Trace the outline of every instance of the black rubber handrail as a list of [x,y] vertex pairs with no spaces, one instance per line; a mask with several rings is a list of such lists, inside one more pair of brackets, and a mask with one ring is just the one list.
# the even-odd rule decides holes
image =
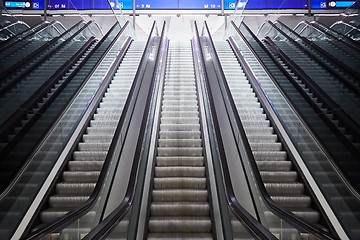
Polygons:
[[[272,233],[267,229],[258,221],[242,207],[237,198],[234,191],[227,162],[224,146],[221,135],[221,127],[219,124],[218,119],[224,116],[218,116],[215,106],[213,94],[208,77],[205,70],[205,80],[206,88],[208,93],[208,97],[210,104],[212,118],[214,129],[216,136],[217,147],[220,155],[219,157],[219,161],[222,167],[223,179],[225,187],[225,192],[227,203],[236,219],[241,222],[244,226],[254,238],[259,239],[276,239]],[[207,25],[205,21],[205,27],[209,37],[209,41],[211,45],[209,51],[213,52],[217,59],[213,60],[214,63],[219,63],[217,56],[209,30]],[[198,45],[200,49],[203,49],[200,39],[199,31],[197,25],[195,24],[196,37],[195,38]],[[202,51],[201,58],[201,64],[203,65],[203,69],[206,69],[204,62],[204,54]],[[224,74],[220,66],[220,73],[224,78]]]
[[[155,86],[154,77],[156,71],[154,70],[152,76],[148,91],[147,90],[146,102],[143,109],[142,113],[140,131],[138,141],[137,139],[136,149],[134,153],[132,167],[130,171],[130,177],[125,195],[118,207],[117,207],[104,219],[91,231],[85,236],[84,240],[97,239],[103,239],[115,227],[118,222],[122,221],[130,209],[133,204],[135,192],[137,184],[139,165],[146,161],[141,161],[143,148],[143,142],[146,134],[145,134],[148,123],[147,119],[150,112],[150,106],[152,99],[152,94],[154,86]],[[160,38],[160,45],[157,52],[154,67],[155,70],[158,65],[160,55],[159,53],[164,46],[165,22],[164,22]],[[155,22],[153,26],[153,31],[155,26]]]
[[[54,37],[53,39],[48,42],[46,42],[40,47],[27,56],[23,58],[14,65],[4,71],[0,74],[0,79],[4,79],[9,75],[17,71],[21,67],[26,65],[29,61],[33,59],[44,51],[48,48],[53,46],[58,41],[68,34],[80,25],[84,21],[80,21],[68,30],[58,36],[59,37]],[[58,48],[64,46],[67,42],[68,41],[64,41],[64,42],[55,49],[54,49],[49,53],[44,56],[41,60],[39,64],[44,61],[47,57],[52,56],[49,54],[53,54]],[[86,27],[84,25],[81,29],[76,32],[76,34],[77,34],[85,28]],[[0,94],[3,94],[3,91],[8,88],[7,87],[7,85],[4,90],[2,88]],[[73,38],[76,35],[72,35],[68,40]],[[90,22],[93,22],[91,20],[86,26],[87,27]]]
[[[95,37],[91,37],[79,50],[56,71],[27,101],[18,108],[16,112],[9,117],[0,127],[0,139],[7,140],[7,136],[14,132],[14,128],[19,125],[19,123],[27,114],[32,112],[33,109],[39,102],[49,91],[64,75],[95,41]],[[51,95],[41,106],[31,118],[27,122],[15,135],[0,152],[0,156],[5,156],[10,153],[13,147],[17,144],[19,140],[23,138],[28,131],[33,125],[41,115],[56,98],[70,81],[71,81],[72,77],[70,74],[66,79]]]
[[[315,43],[302,36],[293,30],[283,23],[281,21],[277,20],[274,24],[270,21],[269,20],[270,25],[277,28],[275,24],[276,23],[278,23],[284,28],[292,34],[302,41],[309,47],[313,48],[331,63],[335,66],[339,67],[353,78],[360,82],[360,76],[351,68],[343,62],[342,61],[337,59],[331,54],[330,54]],[[327,68],[339,79],[351,90],[360,97],[360,91],[353,83],[342,77],[343,76],[335,71],[332,71],[332,68]],[[316,55],[311,51],[305,51],[308,55],[312,56],[313,59],[317,59]]]
[[[86,202],[80,208],[70,211],[58,220],[24,236],[20,239],[36,239],[44,237],[55,231],[60,231],[87,213],[95,204],[99,196],[105,180],[116,146],[117,141],[120,137],[121,131],[124,126],[125,119],[128,111],[132,111],[129,108],[135,89],[137,81],[142,73],[138,71],[135,77],[136,81],[133,82],[127,99],[123,108],[121,116],[112,141],[98,180],[92,193]],[[104,79],[104,84],[101,85],[97,92],[98,92],[92,101],[94,106],[98,105],[103,97],[103,93],[107,88],[110,82],[125,54],[131,42],[128,42],[127,46],[124,47]],[[145,50],[138,69],[141,69],[145,61]],[[122,34],[129,22],[126,22],[125,26],[121,30],[118,35],[119,36]],[[150,37],[145,48],[145,49],[149,49]],[[77,138],[76,142],[80,142],[81,134]],[[85,131],[87,125],[85,124],[81,132]],[[55,182],[48,188],[52,189],[55,184]],[[93,114],[96,110],[95,106],[92,110]],[[88,120],[91,121],[92,113]],[[155,24],[154,23],[152,30],[153,32]],[[118,24],[116,23],[113,28]],[[119,37],[115,37],[116,40]],[[59,176],[61,169],[58,174]]]
[[[255,180],[258,184],[257,185],[264,201],[268,207],[272,210],[274,214],[285,220],[291,225],[297,229],[311,234],[321,239],[338,239],[338,238],[318,227],[313,225],[306,222],[289,211],[280,207],[272,200],[265,187],[261,177],[254,157],[249,143],[248,141],[243,141],[244,146],[246,150]],[[260,85],[251,70],[245,59],[238,50],[234,52],[235,54],[252,86],[252,87],[257,94],[259,101],[264,103],[269,101],[268,100]],[[245,132],[238,114],[234,114],[235,119],[241,135],[242,139],[247,139]],[[230,90],[226,82],[224,80],[227,94],[231,100],[232,99]],[[232,24],[239,35],[245,40],[244,36],[232,21]],[[231,107],[234,113],[237,113],[237,109],[233,100],[231,102]],[[247,45],[248,43],[246,40],[245,42]]]
[[54,21],[52,22],[42,22],[32,28],[31,28],[26,32],[25,32],[21,35],[26,35],[22,37],[22,36],[19,35],[19,36],[12,38],[9,39],[0,43],[0,52],[8,48],[10,48],[22,41],[30,38],[35,35],[38,31],[40,31],[50,25],[56,22]]
[[318,22],[317,21],[309,22],[305,20],[304,23],[305,23],[309,26],[311,26],[333,40],[334,40],[360,53],[360,49],[359,45],[355,41],[351,39],[346,36],[342,39],[340,39],[336,36],[334,35],[333,30]]
[[[300,79],[304,81],[314,95],[317,96],[327,109],[336,116],[339,121],[346,126],[346,127],[351,133],[355,137],[355,141],[360,138],[360,126],[346,113],[344,111],[341,107],[328,96],[309,76],[280,49],[270,38],[266,37],[265,39],[267,43],[271,46],[274,51]],[[357,149],[350,141],[345,138],[341,137],[342,134],[335,134],[338,135],[344,140],[344,144],[346,144],[348,148],[353,154],[360,155],[359,151]]]

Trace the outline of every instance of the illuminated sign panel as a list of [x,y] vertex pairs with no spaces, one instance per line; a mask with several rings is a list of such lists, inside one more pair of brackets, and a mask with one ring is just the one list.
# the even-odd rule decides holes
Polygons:
[[349,8],[354,7],[356,1],[344,1],[338,0],[340,1],[324,0],[312,0],[311,8],[314,9],[324,9]]
[[[255,9],[259,10],[262,9],[306,9],[308,6],[308,1],[306,0],[250,0],[248,1],[244,0],[240,0],[238,3],[238,10],[243,9]],[[224,9],[227,10],[235,10],[237,2],[236,0],[224,0]]]
[[169,1],[155,0],[138,0],[140,1],[136,1],[136,8],[139,9],[193,9],[195,10],[202,9],[206,10],[211,9],[221,9],[221,0],[200,0],[196,1],[192,0],[173,0]]
[[[152,9],[171,9],[175,10],[179,9],[200,10],[221,10],[222,0],[170,0],[166,1],[160,0],[137,0],[136,3],[135,8],[139,10]],[[48,0],[47,2],[49,10],[62,10],[75,9],[79,10],[94,9],[110,9],[110,4],[113,9],[120,9],[129,10],[133,9],[133,0],[54,0]],[[244,9],[252,9],[256,10],[267,9],[308,9],[308,0],[228,0],[224,0],[224,9],[227,10]],[[349,8],[353,7],[356,1],[334,0],[311,0],[311,9],[324,9]],[[44,0],[3,0],[4,6],[10,9],[44,9]]]

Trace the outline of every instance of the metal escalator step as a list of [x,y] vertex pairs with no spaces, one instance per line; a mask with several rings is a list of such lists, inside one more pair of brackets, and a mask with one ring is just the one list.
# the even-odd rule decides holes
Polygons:
[[68,182],[87,183],[92,183],[97,182],[98,178],[100,174],[100,171],[65,171],[64,173],[63,171],[62,177],[64,182]]
[[95,187],[95,183],[66,183],[62,182],[57,184],[56,185],[56,192],[59,194],[72,196],[73,195],[79,196],[84,195],[90,195],[93,191]]
[[90,125],[92,127],[104,127],[115,126],[119,123],[118,122],[117,120],[104,120],[102,121],[98,120],[98,121],[91,120]]
[[261,136],[257,135],[250,135],[248,136],[247,137],[248,141],[251,143],[268,142],[268,143],[271,142],[277,142],[278,138],[277,135],[265,135]]
[[270,127],[270,121],[268,120],[257,120],[259,121],[253,120],[243,120],[241,121],[244,126],[251,127]]
[[289,161],[256,161],[259,171],[290,171],[292,168],[292,163]]
[[287,194],[285,195],[294,194],[302,194],[304,191],[304,185],[301,183],[296,182],[294,183],[266,183],[264,184],[267,190],[270,195],[276,195]]
[[287,159],[287,153],[284,151],[253,151],[253,154],[256,161],[286,161]]
[[166,166],[162,167],[157,166],[156,168],[155,166],[155,177],[205,177],[205,167],[185,166],[174,166],[170,167]]
[[116,126],[112,127],[88,127],[86,131],[88,135],[89,134],[101,134],[105,135],[103,134],[113,135],[115,131]]
[[180,189],[182,190],[175,189],[172,189],[168,190],[153,190],[152,193],[152,198],[153,202],[183,202],[203,202],[208,201],[208,191],[206,190],[196,190]]
[[209,216],[210,212],[210,208],[208,203],[207,202],[203,203],[193,202],[185,203],[163,202],[161,203],[152,203],[150,209],[152,217],[153,216]]
[[198,217],[151,217],[149,223],[149,232],[170,233],[174,232],[179,233],[196,233],[211,232],[211,220],[207,217],[202,217],[204,218]]
[[156,162],[157,166],[180,166],[178,165],[185,166],[203,166],[204,164],[204,157],[202,156],[197,157],[181,156],[166,156],[168,157],[160,156],[162,157],[157,156],[156,158]]
[[253,126],[249,127],[248,126],[244,126],[245,133],[248,135],[269,135],[273,134],[273,130],[274,131],[272,127],[264,127],[256,126],[258,127]]
[[158,146],[161,147],[201,147],[202,145],[202,140],[200,139],[159,139],[158,142]]
[[163,111],[183,111],[188,112],[195,111],[199,108],[198,107],[196,104],[195,106],[191,105],[167,105],[169,104],[165,105],[163,103],[162,110]]
[[185,124],[190,123],[190,124],[195,122],[199,122],[199,117],[162,117],[161,119],[161,123],[164,124],[180,124],[178,123]]
[[199,131],[160,131],[159,135],[160,139],[196,139],[200,139],[201,137],[201,132]]
[[293,182],[297,180],[298,176],[297,172],[293,171],[279,172],[280,171],[275,172],[261,171],[260,174],[262,178],[263,182],[268,183],[275,182],[277,183],[282,182],[284,183],[289,182]]
[[75,151],[73,154],[73,159],[76,161],[90,161],[92,160],[97,161],[101,161],[105,160],[107,153],[107,151]]
[[72,207],[78,207],[84,204],[85,202],[88,198],[88,196],[68,196],[58,195],[54,195],[49,198],[49,206],[54,208],[55,207],[61,208]]
[[158,147],[158,156],[202,156],[203,152],[203,151],[202,147]]
[[282,150],[282,144],[278,142],[272,143],[264,142],[260,142],[262,143],[250,143],[250,144],[252,151],[278,151]]
[[89,143],[80,142],[78,145],[78,150],[81,151],[108,151],[109,147],[110,147],[110,143],[103,143],[99,142]]
[[105,142],[109,143],[113,139],[113,135],[90,135],[84,134],[82,138],[83,142]]
[[295,195],[293,196],[271,196],[272,200],[277,204],[282,207],[292,207],[296,206],[298,208],[309,208],[311,205],[311,200],[309,196],[303,195]]
[[83,160],[81,161],[70,161],[68,164],[69,170],[74,171],[101,171],[102,167],[103,167],[104,161],[98,161],[94,160],[88,161]]
[[165,177],[157,178],[159,177],[155,178],[154,179],[154,189],[205,189],[206,187],[206,178],[183,177]]
[[200,131],[200,124],[196,123],[190,124],[162,124],[164,123],[160,124],[160,131]]
[[164,117],[181,118],[187,117],[192,118],[200,116],[198,111],[167,111],[165,112],[161,112],[161,116]]

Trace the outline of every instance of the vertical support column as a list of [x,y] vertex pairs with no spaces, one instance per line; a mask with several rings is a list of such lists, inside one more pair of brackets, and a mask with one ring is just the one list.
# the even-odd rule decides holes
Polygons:
[[135,30],[136,26],[135,28],[136,22],[136,0],[133,0],[133,28],[135,32]]
[[308,0],[308,16],[311,16],[311,0]]
[[44,0],[44,21],[48,20],[47,19],[47,0]]

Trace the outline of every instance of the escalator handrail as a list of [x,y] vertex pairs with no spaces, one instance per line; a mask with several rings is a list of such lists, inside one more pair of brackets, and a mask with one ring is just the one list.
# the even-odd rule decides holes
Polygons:
[[[46,27],[54,23],[56,21],[50,22],[52,23],[44,21],[42,22],[41,22],[37,25],[29,29],[25,32],[24,31],[21,35],[15,36],[13,37],[15,38],[10,38],[2,42],[0,42],[0,52],[4,50],[5,49],[12,47],[17,44],[21,41],[28,39],[35,35],[38,31],[40,31]],[[25,35],[24,37],[20,37],[23,35]],[[27,34],[29,35],[26,35]]]
[[[360,138],[360,126],[346,113],[344,111],[341,107],[328,96],[311,78],[278,47],[270,38],[266,37],[265,39],[269,44],[272,48],[290,68],[297,75],[304,81],[305,81],[307,85],[311,90],[322,102],[325,106],[329,108],[333,114],[335,114],[338,118],[346,127],[350,129],[352,133],[355,133],[356,138]],[[359,154],[359,151],[352,145],[350,141],[346,140],[346,138],[341,136],[343,135],[334,128],[336,126],[329,125],[330,127],[348,148],[353,154]]]
[[[260,41],[253,33],[248,26],[244,23],[243,24],[243,25],[251,35],[252,37],[257,43],[267,54],[272,60],[280,69],[291,82],[292,76],[285,70],[280,65],[269,51]],[[282,93],[287,100],[288,102],[292,103],[292,100],[287,97],[287,93],[283,92],[281,87],[277,82],[271,72],[269,72],[265,65],[263,63],[258,56],[254,51],[251,45],[249,45],[246,39],[243,34],[239,31],[239,35],[243,38],[242,39],[246,40],[245,42],[254,54],[257,59],[265,70],[272,80],[272,81]],[[331,166],[335,169],[337,173],[344,182],[350,192],[352,192],[355,197],[360,200],[360,195],[347,180],[346,178],[338,167],[335,163],[331,161]],[[313,133],[318,140],[317,136],[309,126],[307,126],[307,122],[302,115],[298,110],[294,104],[292,104],[292,106],[301,122],[304,123],[306,128],[309,128],[309,131]],[[232,25],[236,28],[237,28],[235,24]]]
[[[278,23],[298,38],[302,40],[308,47],[312,47],[313,48],[326,58],[331,61],[334,65],[339,66],[344,70],[353,78],[360,82],[360,78],[356,72],[347,65],[340,60],[336,59],[332,54],[330,54],[326,51],[306,38],[302,36],[293,30],[283,23],[281,21],[277,20],[277,21],[273,23],[269,21],[270,24],[274,27],[276,27],[275,23]],[[330,68],[328,68],[332,73],[336,75],[336,77],[340,78],[344,84],[359,96],[360,96],[360,91],[349,81],[345,78],[342,78],[340,74],[337,73]],[[315,55],[310,51],[305,51],[310,55],[315,59]]]
[[[290,224],[297,229],[300,229],[320,238],[331,239],[338,239],[327,232],[313,225],[306,222],[289,211],[280,207],[272,200],[265,187],[261,177],[253,154],[249,143],[246,136],[245,131],[240,119],[239,114],[234,114],[234,117],[240,132],[242,140],[244,138],[243,144],[249,157],[249,162],[251,166],[253,174],[259,190],[262,196],[265,203],[276,215],[285,220]],[[260,85],[251,70],[243,56],[239,52],[235,52],[236,55],[254,90],[254,91],[258,93],[257,96],[261,102],[268,102],[268,100]],[[231,92],[226,82],[225,81],[226,92],[230,99],[232,99]],[[234,113],[237,113],[237,109],[233,100],[229,102]],[[237,33],[244,39],[244,37],[239,28],[232,22],[233,25]],[[247,41],[244,42],[248,45]]]
[[335,36],[336,32],[334,34],[334,30],[333,30],[322,24],[316,21],[309,22],[305,20],[304,22],[310,26],[314,27],[317,30],[321,32],[333,40],[334,40],[358,52],[360,52],[360,47],[359,47],[357,42],[350,38],[346,36],[343,36],[342,40]]
[[[97,239],[102,239],[104,235],[109,234],[112,228],[116,226],[117,223],[123,220],[126,215],[129,211],[133,203],[136,188],[137,184],[136,183],[138,172],[139,165],[142,157],[143,141],[145,134],[147,124],[147,120],[149,112],[150,104],[152,100],[152,96],[151,92],[154,85],[154,78],[155,72],[154,70],[150,86],[144,107],[146,114],[143,115],[141,124],[140,128],[140,132],[133,158],[133,163],[132,167],[130,171],[130,178],[128,182],[128,186],[125,193],[124,197],[118,206],[104,219],[92,230],[85,236],[84,240]],[[164,22],[161,32],[160,40],[160,44],[156,55],[155,66],[155,70],[158,65],[161,50],[164,46],[165,30],[166,22]],[[156,23],[155,21],[151,32],[155,31]],[[149,44],[151,39],[149,37],[148,44]],[[130,103],[130,98],[126,101]],[[144,55],[147,49],[145,48]],[[152,35],[150,32],[150,36]]]
[[[126,116],[128,111],[132,111],[129,108],[131,100],[134,94],[136,83],[136,81],[134,81],[129,92],[129,94],[122,111],[122,113],[115,132],[113,139],[111,143],[99,177],[94,189],[91,195],[83,205],[76,209],[69,212],[54,222],[43,227],[27,235],[22,237],[21,239],[37,239],[45,236],[55,231],[60,231],[68,226],[77,219],[78,219],[87,213],[96,202],[100,194],[103,185],[112,159],[114,154],[117,141],[116,140],[120,138],[121,130],[125,127],[124,124]],[[115,63],[103,81],[110,82],[117,69],[114,65],[119,65]],[[149,49],[151,39],[149,38],[146,47],[141,59],[139,69],[141,69],[145,61],[145,57],[146,49]],[[97,94],[96,100],[94,97],[93,101],[100,101],[103,95]],[[124,28],[125,29],[129,22],[128,20],[121,30],[119,35],[124,32]],[[140,74],[138,70],[134,79],[138,79]],[[155,27],[155,23],[154,23],[151,31],[153,31]],[[116,22],[114,26],[118,25]],[[120,58],[118,62],[120,64]]]
[[[88,48],[91,44],[95,42],[95,37],[90,37],[88,41],[64,64],[57,71],[23,104],[0,126],[0,138],[6,137],[14,128],[19,122],[27,113],[31,112],[32,108],[36,105],[56,82],[67,72],[77,59],[79,59]],[[12,148],[27,132],[31,128],[35,122],[40,116],[55,99],[60,93],[65,85],[71,80],[72,76],[69,75],[59,88],[56,89],[47,100],[38,110],[35,115],[28,119],[28,121],[24,127],[18,132],[13,137],[4,148],[0,150],[0,156],[6,156],[10,152]],[[0,197],[2,194],[0,192]]]
[[[68,34],[74,29],[84,22],[85,21],[79,21],[79,22],[69,29],[63,33],[49,41],[50,42],[46,42],[40,47],[27,56],[26,56],[19,61],[14,65],[2,72],[0,76],[0,79],[4,79],[10,74],[17,71],[17,70],[23,66],[29,61],[37,56],[49,47],[53,46],[54,44]],[[74,38],[74,35],[70,37],[55,49],[52,52],[61,47],[69,41],[67,40]],[[89,23],[88,23],[80,29],[83,30],[85,26],[87,27]],[[4,94],[2,88],[0,94]],[[80,30],[79,30],[75,33],[78,34]],[[45,60],[43,58],[41,62]],[[90,21],[88,22],[93,22],[91,21]],[[46,55],[49,56],[49,54]]]
[[[208,99],[210,103],[211,112],[214,129],[216,137],[217,147],[220,155],[219,159],[222,169],[222,175],[224,180],[225,194],[226,199],[230,209],[238,221],[240,221],[244,226],[255,238],[260,239],[276,239],[272,233],[267,229],[249,213],[242,207],[235,194],[232,183],[231,179],[223,142],[221,137],[220,128],[216,111],[213,97],[211,93],[211,89],[207,74],[205,72],[205,82],[208,93]],[[219,60],[216,53],[208,26],[205,21],[205,25],[204,27],[207,32],[209,37],[209,41],[216,57],[215,61],[218,63]],[[196,43],[200,49],[202,49],[199,31],[196,23],[195,26],[195,39]],[[203,69],[205,69],[205,62],[203,52],[202,52],[200,61],[203,66]],[[221,67],[220,69],[220,73],[224,78],[224,74]]]

